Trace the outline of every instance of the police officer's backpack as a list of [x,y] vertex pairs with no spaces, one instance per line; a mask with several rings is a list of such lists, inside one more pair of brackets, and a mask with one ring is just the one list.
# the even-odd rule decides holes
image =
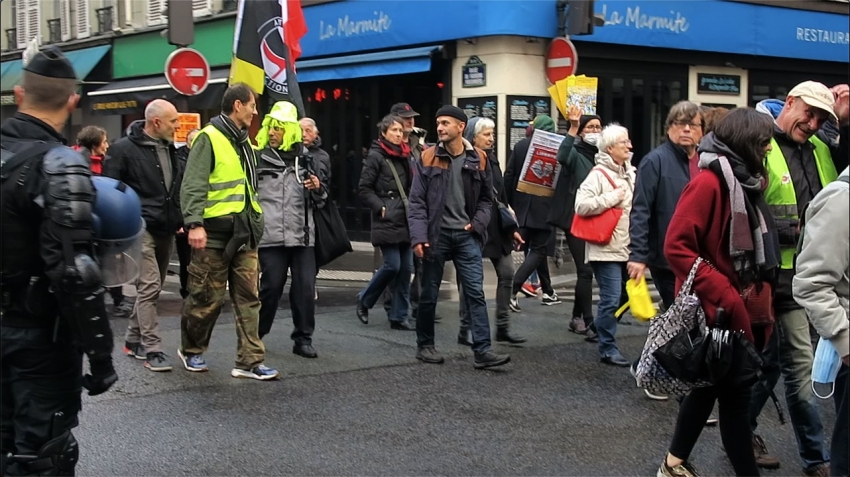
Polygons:
[[17,153],[12,152],[6,149],[0,148],[0,184],[4,183],[16,169],[31,159],[45,154],[53,148],[62,144],[40,141],[33,144],[32,146]]

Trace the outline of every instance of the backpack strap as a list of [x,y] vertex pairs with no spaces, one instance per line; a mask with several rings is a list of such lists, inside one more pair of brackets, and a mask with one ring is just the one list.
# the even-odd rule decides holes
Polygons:
[[11,173],[19,167],[30,160],[45,154],[54,147],[60,146],[62,144],[46,142],[38,142],[20,152],[14,153],[5,149],[0,149],[0,182],[3,182],[10,177]]

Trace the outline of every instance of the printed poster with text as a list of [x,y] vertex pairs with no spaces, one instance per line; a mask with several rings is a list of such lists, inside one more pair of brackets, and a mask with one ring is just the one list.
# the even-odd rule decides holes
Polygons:
[[201,129],[201,116],[197,113],[179,113],[178,116],[179,125],[174,134],[174,142],[176,146],[184,145],[186,141],[189,132],[195,129]]
[[553,197],[556,188],[561,167],[557,159],[557,153],[560,146],[565,137],[557,134],[544,131],[537,129],[531,137],[528,151],[522,167],[516,190],[533,195],[545,197]]

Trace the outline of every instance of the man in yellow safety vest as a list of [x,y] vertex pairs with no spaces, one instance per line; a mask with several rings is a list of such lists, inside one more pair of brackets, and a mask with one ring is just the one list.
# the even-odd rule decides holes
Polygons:
[[[821,475],[824,471],[828,472],[829,454],[824,443],[823,427],[811,387],[811,375],[813,363],[813,349],[806,311],[793,299],[791,285],[794,274],[794,256],[799,236],[799,222],[803,209],[823,187],[836,179],[837,175],[830,147],[816,135],[825,123],[838,120],[835,110],[835,96],[829,88],[818,82],[806,81],[792,88],[785,101],[765,100],[756,108],[775,117],[775,131],[765,163],[768,174],[768,186],[764,196],[776,220],[782,257],[774,301],[776,328],[765,352],[762,383],[754,388],[750,410],[751,425],[755,432],[756,420],[781,374],[784,378],[786,399],[788,410],[797,439],[803,470],[806,475]],[[779,461],[769,454],[761,438],[754,434],[753,446],[758,465],[765,468],[779,468]]]
[[222,101],[222,114],[214,118],[196,135],[188,158],[181,190],[181,205],[192,251],[189,267],[188,296],[184,304],[181,323],[182,344],[177,353],[188,371],[201,372],[209,370],[203,356],[208,346],[212,331],[223,304],[228,283],[235,316],[238,345],[236,364],[231,373],[231,377],[270,380],[279,378],[279,372],[264,365],[265,348],[258,334],[260,304],[258,287],[259,279],[258,247],[263,231],[262,211],[257,196],[257,159],[248,137],[248,129],[256,113],[256,93],[245,84],[237,83],[226,89]]

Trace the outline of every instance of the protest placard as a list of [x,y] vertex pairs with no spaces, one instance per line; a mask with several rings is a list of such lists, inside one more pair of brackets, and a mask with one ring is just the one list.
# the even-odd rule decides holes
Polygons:
[[179,126],[174,135],[174,143],[179,146],[185,144],[189,132],[194,129],[200,129],[201,125],[201,117],[199,113],[178,113]]
[[516,190],[521,192],[544,197],[553,197],[556,188],[561,167],[557,159],[557,153],[561,143],[566,137],[537,129],[531,137],[528,151],[521,170]]

